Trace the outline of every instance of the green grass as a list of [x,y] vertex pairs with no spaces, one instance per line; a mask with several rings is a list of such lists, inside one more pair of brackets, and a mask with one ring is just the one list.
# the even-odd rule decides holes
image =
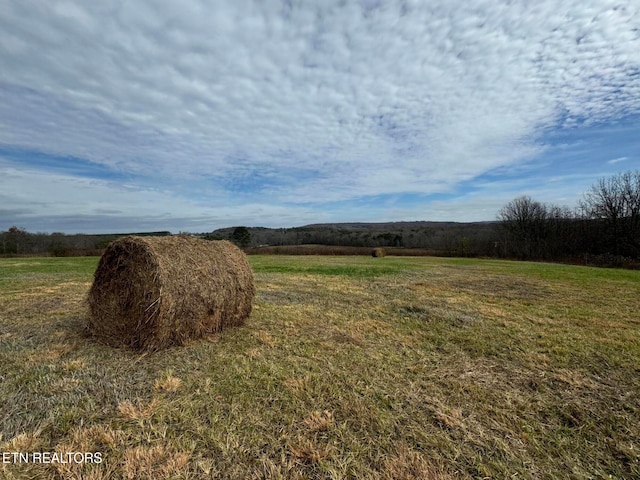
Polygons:
[[319,275],[330,275],[356,277],[362,278],[393,274],[416,267],[417,266],[400,258],[385,258],[353,257],[346,261],[341,257],[313,256],[305,257],[303,261],[297,256],[252,256],[252,267],[256,273],[273,273]]
[[87,276],[89,272],[89,280],[99,260],[94,257],[73,257],[66,258],[44,257],[36,258],[0,258],[0,289],[6,293],[6,288],[21,292],[23,288],[32,288],[37,284],[41,286],[54,284],[57,280],[64,281],[87,281]]
[[246,325],[185,346],[147,355],[106,347],[89,340],[81,333],[86,311],[84,302],[98,259],[0,259],[0,451],[101,451],[106,461],[98,465],[0,465],[1,478],[179,478],[378,478],[383,479],[516,478],[640,478],[640,298],[638,294],[640,272],[544,264],[471,259],[269,256],[250,256],[258,288],[252,314]]

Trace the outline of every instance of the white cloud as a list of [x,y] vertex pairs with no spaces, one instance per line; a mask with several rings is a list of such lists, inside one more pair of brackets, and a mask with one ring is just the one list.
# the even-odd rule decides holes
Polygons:
[[[444,192],[491,169],[514,167],[544,150],[537,142],[544,130],[559,124],[570,126],[578,122],[601,122],[640,111],[640,7],[635,1],[589,0],[494,1],[372,2],[205,2],[190,0],[179,2],[31,2],[7,0],[0,9],[0,144],[83,158],[123,171],[156,178],[164,185],[197,182],[205,176],[212,190],[224,190],[228,180],[269,171],[264,189],[269,203],[339,201],[380,194]],[[31,186],[42,179],[32,176]]]
[[619,157],[617,158],[612,159],[606,162],[609,164],[615,164],[626,161],[629,158],[625,157]]

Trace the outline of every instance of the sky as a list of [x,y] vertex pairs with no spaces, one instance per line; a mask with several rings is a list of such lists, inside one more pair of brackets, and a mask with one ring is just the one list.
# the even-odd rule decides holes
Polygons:
[[636,0],[429,0],[212,1],[208,0],[150,1],[1,0],[0,5],[0,231],[14,225],[34,232],[99,233],[134,231],[206,232],[229,226],[287,227],[326,222],[458,221],[494,221],[501,206],[521,195],[572,208],[597,179],[640,167],[640,3]]

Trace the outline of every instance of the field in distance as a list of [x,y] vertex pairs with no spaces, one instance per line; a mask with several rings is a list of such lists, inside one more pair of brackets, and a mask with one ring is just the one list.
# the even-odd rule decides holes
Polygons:
[[82,335],[87,295],[98,258],[0,258],[0,452],[102,452],[103,463],[0,464],[0,478],[113,479],[288,478],[452,479],[457,478],[640,478],[640,272],[537,263],[420,257],[249,256],[256,278],[254,309],[246,325],[182,347],[145,355],[100,345]]

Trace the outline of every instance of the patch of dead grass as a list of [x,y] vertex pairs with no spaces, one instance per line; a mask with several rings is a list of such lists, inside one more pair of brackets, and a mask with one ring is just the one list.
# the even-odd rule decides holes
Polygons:
[[173,376],[170,372],[168,374],[162,377],[155,380],[154,385],[154,390],[161,392],[174,392],[178,390],[182,386],[183,382],[180,378]]
[[295,395],[300,395],[309,392],[312,388],[312,380],[310,375],[307,375],[303,377],[291,377],[284,380],[283,384],[289,391]]
[[273,335],[268,332],[264,330],[260,330],[252,334],[259,339],[262,344],[271,347],[278,345],[278,341]]
[[73,462],[63,463],[54,463],[50,466],[64,479],[81,480],[107,480],[115,476],[116,470],[115,462],[111,461],[110,457],[118,455],[120,449],[126,444],[126,438],[122,431],[116,430],[107,425],[96,424],[88,427],[79,427],[72,430],[66,440],[56,445],[54,450],[64,455],[68,452],[100,453],[102,461],[98,463],[77,463]]
[[289,445],[289,452],[291,456],[299,462],[304,463],[316,464],[324,460],[328,459],[334,450],[333,446],[329,444],[322,444],[312,440],[299,436],[297,440]]
[[23,452],[36,451],[42,443],[40,437],[43,429],[39,429],[34,432],[24,432],[1,444],[0,450],[4,451],[19,452]]
[[128,400],[123,401],[119,403],[117,409],[120,416],[127,420],[132,420],[137,421],[150,419],[154,414],[160,402],[156,399],[152,399],[149,403],[144,403],[138,400],[135,404]]
[[405,445],[400,445],[395,453],[386,458],[383,462],[381,472],[381,478],[384,480],[453,480],[455,477],[447,473],[441,461],[433,460],[429,458],[424,454],[409,448]]
[[453,430],[458,429],[465,429],[464,417],[463,419],[462,409],[458,408],[448,408],[446,407],[441,410],[437,410],[434,414],[434,418],[441,427]]
[[309,414],[302,422],[310,431],[315,432],[322,432],[330,430],[333,426],[335,422],[334,417],[332,412],[327,410],[322,411],[314,411]]
[[172,447],[164,445],[156,445],[154,446],[140,446],[129,448],[124,452],[123,465],[122,470],[125,478],[131,480],[163,480],[168,479],[177,474],[183,472],[188,463],[190,458],[190,453],[183,451],[177,451]]

